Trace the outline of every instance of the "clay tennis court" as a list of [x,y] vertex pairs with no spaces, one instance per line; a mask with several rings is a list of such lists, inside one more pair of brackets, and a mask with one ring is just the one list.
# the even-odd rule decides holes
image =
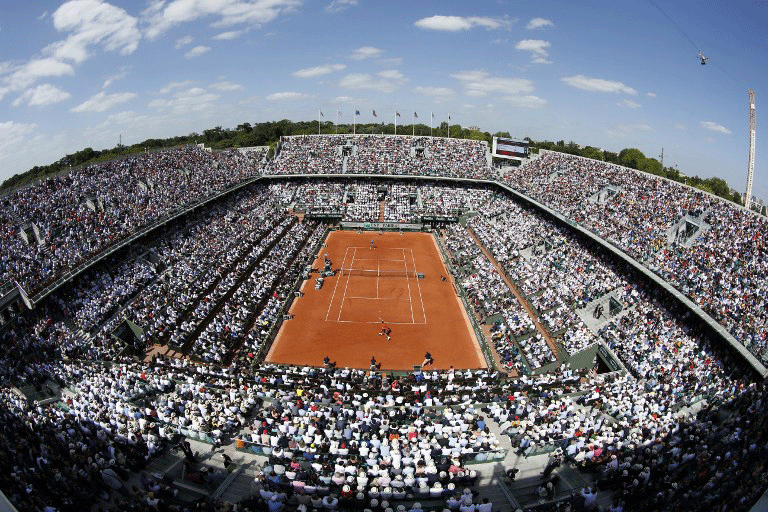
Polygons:
[[[325,354],[340,367],[369,368],[371,356],[375,356],[384,370],[409,370],[423,361],[425,352],[430,351],[436,363],[427,368],[486,368],[482,354],[432,235],[428,233],[393,233],[332,231],[313,263],[313,268],[322,269],[326,255],[332,262],[332,269],[341,271],[326,279],[321,290],[315,290],[315,272],[302,286],[303,296],[296,298],[290,310],[293,318],[284,322],[266,358],[266,362],[322,366]],[[382,318],[391,330],[391,341],[379,334]],[[440,280],[442,275],[449,278],[445,281]],[[370,248],[373,239],[376,249]]]

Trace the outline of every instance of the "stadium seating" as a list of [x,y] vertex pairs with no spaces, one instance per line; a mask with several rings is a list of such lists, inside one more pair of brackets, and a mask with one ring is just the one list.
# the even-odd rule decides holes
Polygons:
[[[156,492],[167,505],[180,500],[162,481],[141,471],[178,448],[185,470],[209,494],[245,469],[207,471],[179,435],[215,449],[231,445],[259,466],[243,510],[268,510],[273,498],[291,510],[387,508],[458,508],[465,500],[480,507],[489,465],[550,452],[630,510],[748,510],[766,488],[766,388],[742,360],[622,262],[492,184],[362,179],[357,174],[497,179],[483,143],[445,139],[348,135],[282,138],[276,160],[264,163],[265,152],[211,154],[195,146],[136,156],[54,177],[7,195],[0,206],[1,275],[33,291],[137,230],[180,208],[265,173],[269,175],[191,212],[181,222],[156,229],[152,238],[99,263],[0,330],[0,488],[18,510],[69,509],[93,503],[110,510],[141,509]],[[317,217],[297,221],[298,214],[332,214],[347,221],[417,221],[425,216],[456,215],[463,222],[444,225],[438,234],[472,317],[485,324],[501,370],[418,371],[399,374],[358,369],[266,364],[260,361],[280,323],[292,289],[330,226]],[[613,243],[687,294],[764,361],[766,352],[762,245],[764,220],[702,192],[618,166],[547,152],[502,180]],[[598,344],[616,356],[627,371],[569,364]],[[595,498],[591,488],[561,498],[576,510]],[[117,335],[126,325],[137,332],[132,343]],[[158,345],[169,349],[145,359],[144,349]],[[335,175],[298,180],[296,174]],[[566,506],[549,502],[536,510]]]

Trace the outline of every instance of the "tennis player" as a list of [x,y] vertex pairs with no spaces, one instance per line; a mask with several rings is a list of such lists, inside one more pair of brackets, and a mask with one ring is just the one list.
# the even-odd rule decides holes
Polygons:
[[386,336],[389,342],[391,339],[391,328],[389,328],[387,324],[382,319],[381,321],[381,325],[380,332],[377,334],[380,336]]

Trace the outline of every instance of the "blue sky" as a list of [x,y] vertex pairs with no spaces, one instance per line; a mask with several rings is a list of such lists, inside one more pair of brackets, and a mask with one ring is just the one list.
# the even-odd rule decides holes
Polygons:
[[[634,146],[655,157],[664,146],[665,164],[675,164],[688,175],[721,176],[742,192],[746,179],[749,128],[747,88],[756,90],[758,111],[755,194],[768,199],[768,145],[761,124],[761,102],[768,97],[761,85],[768,83],[768,2],[677,2],[673,5],[645,0],[625,2],[442,1],[304,0],[222,0],[108,1],[90,0],[19,2],[2,0],[0,16],[0,180],[88,146],[99,149],[115,146],[121,133],[125,144],[247,122],[315,119],[320,108],[327,119],[351,123],[354,110],[361,110],[360,122],[371,121],[374,108],[380,121],[392,121],[399,110],[402,124],[411,122],[414,110],[425,124],[434,111],[436,124],[451,116],[453,123],[541,139],[573,141],[613,150]],[[711,59],[705,67],[698,63],[699,48]]]

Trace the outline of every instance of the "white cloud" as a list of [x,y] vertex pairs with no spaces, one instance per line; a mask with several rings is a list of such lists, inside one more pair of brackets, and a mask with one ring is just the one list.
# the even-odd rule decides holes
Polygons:
[[537,17],[530,20],[528,24],[526,25],[526,29],[535,29],[543,27],[549,27],[553,26],[553,21],[546,19]]
[[551,63],[548,59],[548,54],[547,50],[551,45],[550,41],[530,39],[526,39],[518,42],[515,48],[518,50],[531,52],[531,58],[533,63]]
[[10,90],[20,90],[25,88],[42,78],[53,77],[58,77],[66,75],[74,75],[74,68],[69,64],[53,58],[42,58],[38,59],[33,59],[24,64],[12,72],[6,81]]
[[113,93],[108,94],[103,91],[101,91],[79,105],[71,109],[72,112],[103,112],[113,107],[131,100],[137,96],[137,94],[132,92]]
[[517,107],[526,108],[541,108],[547,105],[547,100],[534,95],[523,95],[521,96],[508,96],[502,97],[505,101],[513,106]]
[[726,134],[730,134],[733,132],[724,126],[712,121],[703,121],[699,124],[704,128],[711,131]]
[[682,123],[675,123],[674,126],[675,129],[680,130],[686,130],[686,125]]
[[245,30],[236,30],[232,31],[226,31],[218,34],[212,37],[213,40],[234,40],[245,32]]
[[404,75],[398,70],[386,70],[378,73],[377,72],[377,76],[387,79],[396,80],[404,80]]
[[265,97],[266,100],[271,101],[296,100],[308,99],[310,97],[308,94],[296,92],[277,92],[269,95]]
[[461,81],[476,81],[481,80],[489,76],[488,72],[477,70],[472,70],[470,71],[462,71],[451,75],[452,77],[457,79]]
[[347,67],[343,64],[328,64],[307,68],[301,69],[293,73],[293,76],[301,78],[311,78],[320,76],[328,74],[337,71],[341,71]]
[[494,77],[483,71],[466,71],[450,75],[462,82],[465,89],[465,94],[469,96],[484,96],[491,93],[495,93],[504,94],[510,96],[516,96],[533,92],[534,90],[533,82],[527,79],[507,77]]
[[149,116],[141,114],[138,114],[133,111],[124,111],[114,114],[110,114],[102,125],[106,123],[113,124],[120,124],[120,125],[141,123],[149,119]]
[[621,106],[633,109],[641,108],[640,104],[634,101],[627,99],[621,99],[616,105]]
[[360,101],[358,99],[353,97],[347,96],[339,96],[330,101],[332,102],[331,103],[343,104],[347,104],[356,102]]
[[210,85],[210,89],[221,91],[228,91],[241,90],[244,88],[239,84],[228,81],[220,81]]
[[108,115],[106,119],[94,127],[88,129],[84,132],[90,136],[96,137],[103,136],[107,133],[114,133],[117,126],[121,131],[126,130],[130,132],[140,132],[144,130],[149,126],[156,126],[168,121],[164,116],[149,116],[145,114],[138,114],[133,111],[125,111]]
[[166,94],[176,89],[181,89],[192,85],[196,82],[192,80],[186,80],[184,81],[170,82],[163,87],[159,90],[159,94]]
[[636,95],[637,91],[621,82],[589,77],[582,75],[577,75],[569,77],[564,77],[560,80],[568,85],[584,90],[603,92],[620,93],[624,93],[632,95]]
[[381,49],[369,46],[365,46],[357,49],[350,55],[350,58],[357,60],[361,60],[370,58],[377,57],[383,53]]
[[30,89],[26,90],[22,95],[13,102],[13,106],[18,106],[25,102],[30,106],[44,106],[60,102],[69,98],[71,94],[57,87],[50,84],[42,84]]
[[653,92],[648,92],[645,94],[649,97],[653,98],[657,97],[657,94]]
[[111,85],[114,81],[122,79],[127,76],[131,66],[123,66],[120,71],[106,78],[102,85],[102,89],[105,89]]
[[37,126],[34,124],[29,124],[19,123],[11,121],[0,122],[0,156],[9,155],[14,147],[22,145],[25,141],[27,136],[33,132]]
[[358,0],[331,0],[333,1],[324,8],[328,12],[339,12],[345,10],[358,4]]
[[454,95],[455,93],[452,89],[444,87],[418,86],[414,88],[414,92],[428,96],[443,98]]
[[174,45],[175,49],[179,49],[190,44],[194,41],[194,37],[190,35],[187,35],[176,40],[175,44]]
[[351,89],[358,89],[373,90],[385,93],[390,93],[400,88],[407,80],[401,72],[396,70],[386,70],[373,75],[363,73],[349,74],[341,80],[339,85],[344,88]]
[[215,0],[152,0],[151,4],[143,13],[143,18],[147,26],[146,35],[150,38],[155,38],[175,26],[209,17],[218,18],[211,25],[216,28],[222,28],[240,24],[248,26],[259,26],[272,21],[282,14],[291,12],[301,5],[301,0],[233,0],[229,1]]
[[199,45],[194,47],[185,53],[185,58],[189,59],[197,57],[202,55],[207,52],[211,50],[211,47],[203,45]]
[[172,98],[158,98],[148,103],[148,106],[159,111],[168,111],[172,113],[180,115],[187,114],[191,112],[198,112],[209,111],[213,106],[215,101],[219,98],[218,94],[209,92],[199,86],[175,92]]
[[503,28],[509,26],[509,21],[505,19],[486,17],[470,17],[452,16],[436,15],[418,20],[413,24],[417,27],[429,30],[451,31],[453,32],[467,30],[477,27],[483,27],[489,30]]
[[44,49],[44,53],[58,59],[81,63],[89,57],[89,46],[101,45],[106,51],[113,51],[125,55],[132,54],[138,47],[141,36],[137,26],[138,22],[136,18],[130,15],[123,9],[99,0],[72,0],[61,5],[52,15],[53,24],[57,31],[70,33],[65,39],[51,44]]
[[43,48],[41,55],[30,58],[27,62],[19,65],[0,64],[0,72],[6,75],[0,83],[0,98],[10,92],[24,90],[42,78],[74,75],[74,68],[70,63],[79,64],[89,58],[92,47],[96,46],[108,51],[117,52],[123,55],[131,54],[137,49],[141,36],[137,26],[137,19],[127,14],[125,10],[99,0],[72,0],[62,4],[51,16],[54,28],[59,32],[69,33],[66,37]]

